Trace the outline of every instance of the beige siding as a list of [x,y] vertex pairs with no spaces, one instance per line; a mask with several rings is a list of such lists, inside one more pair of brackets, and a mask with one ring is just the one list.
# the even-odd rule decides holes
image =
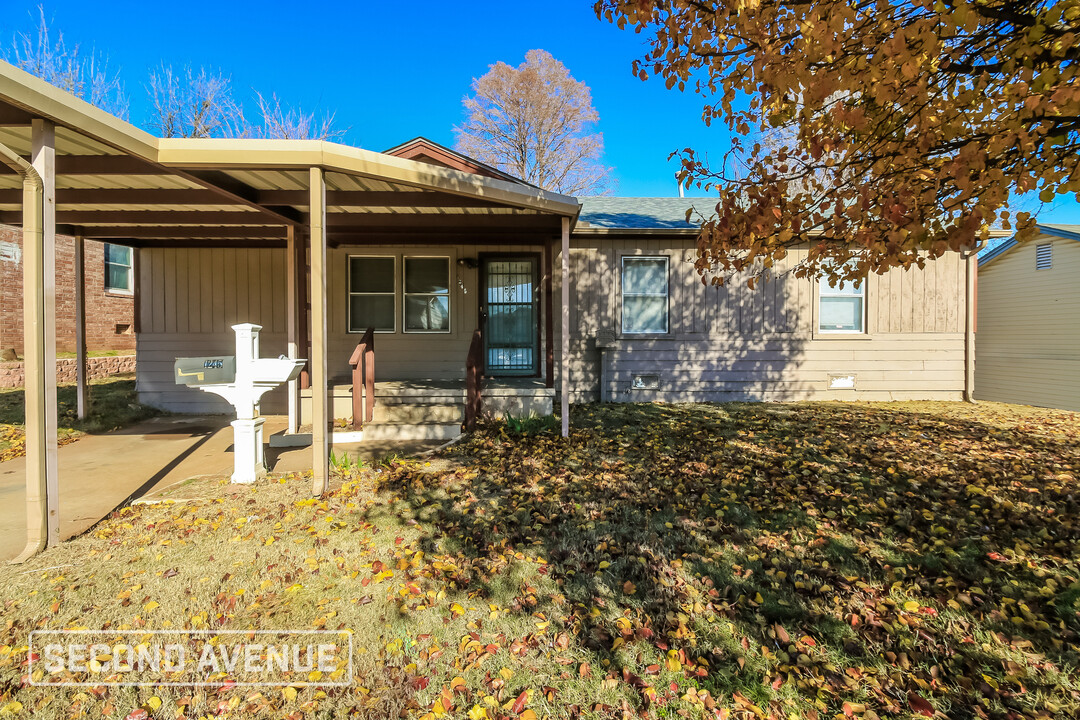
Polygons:
[[[1080,242],[1072,239],[1043,236],[1025,245],[1016,247],[979,269],[975,397],[980,399],[1066,409],[1080,412],[1080,248]],[[1036,244],[1052,243],[1052,269],[1035,270]]]
[[[605,356],[606,394],[614,400],[655,400],[960,398],[963,387],[963,265],[954,253],[919,270],[898,270],[867,280],[865,336],[832,336],[816,333],[816,285],[784,273],[801,256],[797,252],[775,269],[777,277],[752,291],[737,282],[723,287],[703,286],[695,271],[693,241],[575,239],[571,252],[570,363],[571,396],[576,402],[600,397],[602,357],[594,342],[599,329],[621,329],[619,270],[623,254],[662,254],[670,257],[670,334],[659,337],[625,337]],[[173,385],[172,366],[175,357],[230,353],[233,341],[230,325],[243,321],[263,324],[263,355],[275,355],[285,350],[285,250],[203,249],[149,249],[142,252],[138,386],[143,401],[180,412],[225,412],[229,408],[215,396]],[[455,379],[464,377],[465,358],[478,315],[478,270],[457,261],[478,258],[481,253],[542,252],[542,247],[486,245],[339,248],[328,251],[329,351],[331,378],[347,383],[349,358],[360,334],[348,332],[347,259],[349,255],[395,255],[400,279],[402,256],[438,255],[451,258],[451,332],[446,334],[409,334],[401,332],[400,293],[397,332],[376,335],[377,377],[384,379]],[[653,391],[630,390],[635,373],[659,374],[660,389]],[[857,390],[828,390],[829,374],[856,374]],[[279,390],[265,396],[264,412],[281,412],[284,394]],[[555,257],[555,299],[559,299],[559,257]]]
[[[144,402],[180,412],[226,412],[229,406],[215,396],[173,384],[172,366],[176,357],[231,353],[233,336],[230,326],[243,321],[262,324],[262,352],[265,357],[285,352],[285,251],[237,249],[150,249],[142,251],[140,287],[147,289],[140,304],[140,332],[138,336],[138,389]],[[451,271],[451,332],[443,334],[402,333],[401,305],[398,297],[398,331],[376,334],[377,377],[381,379],[464,379],[466,355],[478,320],[478,270],[458,263],[459,258],[477,259],[481,253],[535,253],[542,273],[542,247],[498,245],[434,246],[372,246],[328,250],[328,300],[329,376],[336,382],[349,382],[351,369],[347,362],[362,334],[348,332],[348,255],[396,256],[399,288],[402,256],[449,256]],[[263,409],[267,412],[281,412],[285,394],[279,389],[264,396]]]
[[[963,389],[963,264],[956,253],[927,264],[926,269],[897,270],[868,279],[866,287],[866,335],[827,335],[817,332],[816,284],[784,273],[806,253],[796,251],[775,269],[775,277],[752,291],[740,282],[718,287],[703,286],[693,266],[695,251],[692,240],[670,242],[600,239],[577,242],[571,251],[571,390],[574,401],[595,400],[600,396],[602,374],[609,399],[622,400],[698,401],[816,399],[960,399]],[[623,254],[667,255],[670,259],[670,335],[660,337],[620,336],[617,348],[601,352],[595,346],[596,332],[603,327],[621,333],[619,270]],[[856,374],[856,390],[828,390],[830,374]],[[658,390],[632,390],[633,376],[639,374],[659,374]]]

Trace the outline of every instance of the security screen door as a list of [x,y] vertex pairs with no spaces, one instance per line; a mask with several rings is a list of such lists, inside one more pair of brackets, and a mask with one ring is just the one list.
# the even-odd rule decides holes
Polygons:
[[535,257],[514,256],[482,258],[482,276],[483,288],[481,316],[484,322],[484,339],[487,376],[532,376],[538,373],[538,343],[539,301],[537,287],[537,262]]

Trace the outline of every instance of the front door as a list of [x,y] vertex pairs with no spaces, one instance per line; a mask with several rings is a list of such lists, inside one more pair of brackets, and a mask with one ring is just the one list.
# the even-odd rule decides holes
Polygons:
[[492,376],[537,376],[539,366],[539,300],[536,256],[483,256],[481,264],[482,291],[480,308],[485,349],[486,374]]

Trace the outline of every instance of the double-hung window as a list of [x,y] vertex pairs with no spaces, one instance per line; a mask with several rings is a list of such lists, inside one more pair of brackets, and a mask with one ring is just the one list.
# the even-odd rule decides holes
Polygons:
[[448,257],[404,257],[403,265],[404,330],[408,332],[450,333],[450,261]]
[[818,330],[822,333],[837,333],[856,334],[865,332],[865,278],[857,288],[851,281],[843,281],[834,286],[825,277],[819,280],[819,299]]
[[627,334],[664,334],[668,332],[669,322],[669,299],[668,256],[623,256],[622,263],[621,290],[622,294],[622,333]]
[[128,294],[133,293],[132,262],[132,249],[126,246],[116,245],[106,243],[104,247],[104,270],[105,276],[104,283],[106,291]]
[[349,332],[364,332],[370,327],[379,332],[394,332],[396,328],[395,290],[396,258],[392,257],[362,256],[351,256],[349,260]]

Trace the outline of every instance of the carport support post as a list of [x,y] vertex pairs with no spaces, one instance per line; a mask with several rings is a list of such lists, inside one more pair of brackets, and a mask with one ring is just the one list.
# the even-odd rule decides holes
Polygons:
[[329,488],[328,385],[326,347],[327,332],[326,249],[326,191],[323,170],[313,166],[309,171],[309,212],[311,260],[311,330],[312,334],[311,357],[311,403],[312,411],[313,495],[323,495]]
[[561,231],[561,325],[560,352],[561,386],[560,390],[561,410],[562,436],[567,438],[569,434],[569,322],[569,235],[570,219],[563,216]]
[[87,382],[86,320],[85,315],[85,271],[84,238],[78,235],[75,239],[75,307],[76,363],[77,399],[77,415],[79,419],[85,419],[88,411]]
[[[298,323],[299,318],[298,285],[298,274],[299,270],[297,234],[295,226],[287,226],[286,299],[287,355],[291,359],[299,358]],[[288,422],[287,433],[294,434],[298,432],[299,424],[299,379],[289,380],[287,388],[288,406]]]
[[55,332],[55,176],[54,125],[48,121],[35,118],[32,122],[31,168],[26,169],[23,186],[23,276],[26,491],[27,521],[27,547],[14,562],[23,562],[46,546],[53,546],[59,542],[58,486],[57,481],[57,422]]

